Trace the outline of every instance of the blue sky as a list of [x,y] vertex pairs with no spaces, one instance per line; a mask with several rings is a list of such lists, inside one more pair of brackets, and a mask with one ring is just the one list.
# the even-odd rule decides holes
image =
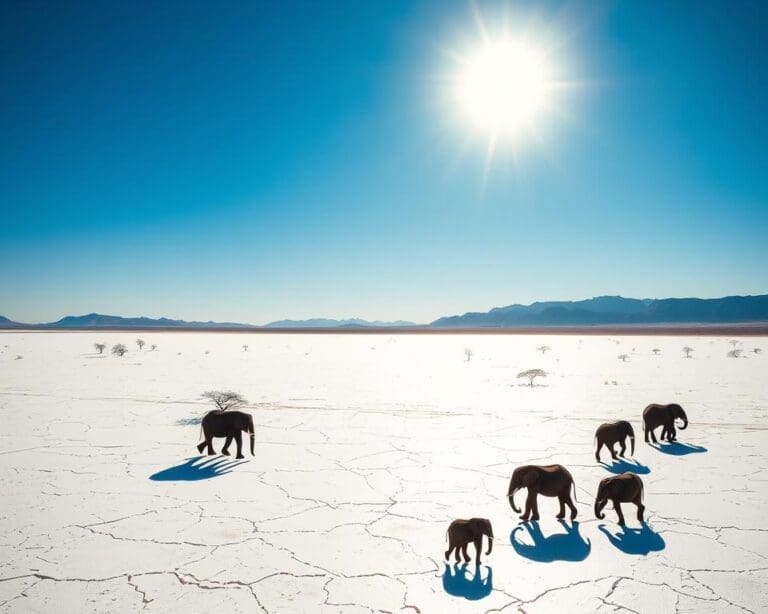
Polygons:
[[22,321],[46,321],[87,312],[252,322],[320,316],[428,321],[439,316],[540,299],[577,299],[605,293],[639,297],[706,296],[768,293],[768,104],[768,4],[761,2],[587,2],[475,3],[489,30],[506,9],[514,27],[538,28],[559,40],[556,62],[565,79],[576,84],[557,99],[562,116],[541,118],[542,142],[521,143],[512,155],[498,155],[485,174],[485,148],[447,108],[443,75],[451,68],[451,54],[478,39],[471,6],[465,2],[385,2],[182,3],[4,2],[0,10],[0,314]]

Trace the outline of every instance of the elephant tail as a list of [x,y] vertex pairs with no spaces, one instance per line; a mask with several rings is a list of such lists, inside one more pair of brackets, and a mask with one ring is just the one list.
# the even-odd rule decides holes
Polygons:
[[576,495],[576,490],[575,481],[572,479],[573,497],[575,502],[579,502]]

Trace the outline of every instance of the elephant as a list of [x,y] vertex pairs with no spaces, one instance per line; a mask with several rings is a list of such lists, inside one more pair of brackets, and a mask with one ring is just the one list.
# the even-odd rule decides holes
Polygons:
[[619,475],[606,478],[601,481],[597,491],[594,509],[595,515],[599,520],[604,518],[603,510],[609,499],[612,503],[618,517],[619,526],[626,526],[620,503],[625,502],[633,502],[637,507],[637,519],[643,524],[643,514],[645,507],[642,502],[643,494],[643,482],[639,476],[631,472],[626,472]]
[[623,457],[626,451],[626,438],[629,437],[631,445],[631,455],[634,456],[635,440],[635,435],[632,425],[627,421],[621,420],[619,421],[601,424],[596,430],[595,437],[597,443],[596,456],[596,460],[600,463],[600,452],[604,444],[608,448],[614,461],[618,459],[617,455],[614,449],[614,444],[619,443],[621,448],[619,454]]
[[253,418],[251,414],[238,411],[226,411],[214,410],[209,412],[202,418],[201,431],[204,436],[204,441],[197,446],[198,451],[202,454],[203,450],[207,446],[209,456],[215,454],[212,444],[213,437],[227,437],[221,453],[229,456],[228,448],[234,438],[237,446],[237,459],[244,458],[242,451],[242,440],[241,431],[249,432],[251,454],[255,457],[254,448],[255,435]]
[[558,497],[560,504],[560,509],[557,518],[562,519],[565,515],[565,505],[567,504],[571,511],[571,521],[577,517],[577,511],[571,498],[571,490],[573,486],[575,498],[575,484],[569,471],[561,465],[556,464],[544,466],[530,465],[518,467],[513,472],[508,491],[508,499],[513,510],[519,514],[521,510],[514,505],[514,493],[521,488],[527,488],[528,492],[524,513],[519,517],[526,522],[530,516],[533,521],[539,520],[539,514],[537,500],[538,493],[550,497]]
[[667,441],[672,442],[676,440],[675,419],[680,419],[682,423],[679,428],[682,430],[686,429],[688,425],[688,421],[686,413],[680,405],[674,403],[665,405],[655,404],[648,405],[643,412],[644,434],[645,443],[649,443],[649,433],[653,443],[658,443],[654,431],[657,427],[662,426],[661,439],[664,440],[666,435]]
[[467,552],[467,545],[473,541],[476,552],[476,559],[475,564],[480,566],[481,562],[482,539],[485,534],[488,538],[488,550],[485,555],[490,555],[492,550],[494,536],[491,524],[488,519],[480,518],[472,518],[470,519],[457,519],[452,522],[447,530],[446,534],[448,541],[449,547],[445,554],[445,559],[449,561],[451,552],[455,550],[455,558],[458,563],[460,560],[460,551],[467,563],[471,560]]

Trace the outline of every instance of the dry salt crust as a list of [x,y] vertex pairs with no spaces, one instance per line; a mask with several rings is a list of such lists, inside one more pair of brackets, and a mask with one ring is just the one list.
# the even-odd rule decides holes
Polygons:
[[[143,352],[135,346],[136,333],[22,333],[0,333],[0,474],[3,496],[0,512],[0,611],[5,612],[467,612],[768,612],[768,343],[765,338],[741,338],[744,358],[728,358],[729,339],[715,337],[248,335],[228,333],[146,333]],[[594,460],[593,432],[603,420],[630,418],[639,432],[635,460],[645,482],[648,527],[641,530],[632,505],[624,506],[629,527],[622,532],[610,508],[604,521],[595,520],[591,506],[598,481],[612,473]],[[212,388],[232,388],[247,396],[256,424],[256,458],[197,457],[198,419],[207,408],[199,393]],[[556,500],[540,498],[541,524],[521,526],[506,499],[509,476],[517,464],[556,462],[569,466],[576,480],[579,524],[556,522]],[[496,536],[494,550],[479,569],[444,565],[445,529],[452,518],[474,516],[491,518]],[[660,451],[642,442],[639,414],[648,402],[679,402],[688,410],[691,426],[678,434],[682,445]],[[124,358],[95,354],[92,344],[124,342],[130,350]],[[514,376],[525,368],[543,368],[550,374],[531,389]],[[680,349],[687,344],[696,349],[688,360]],[[470,363],[465,360],[464,347],[475,351]]]

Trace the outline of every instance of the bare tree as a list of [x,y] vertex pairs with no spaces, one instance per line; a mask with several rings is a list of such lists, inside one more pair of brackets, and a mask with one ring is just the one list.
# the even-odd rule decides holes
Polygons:
[[529,385],[533,388],[535,377],[546,377],[547,375],[545,371],[541,369],[531,369],[529,370],[523,371],[517,374],[517,379],[525,378],[529,378]]
[[742,350],[740,349],[731,349],[727,354],[728,357],[734,358],[738,358],[741,356]]
[[119,357],[122,357],[127,351],[127,349],[125,345],[121,344],[117,344],[112,347],[111,353]]
[[473,350],[470,348],[464,348],[464,353],[466,357],[466,361],[469,362],[474,354]]
[[151,351],[156,351],[157,347],[157,345],[153,344],[151,346]]
[[103,354],[104,349],[106,348],[106,344],[102,343],[95,343],[93,347],[100,353],[98,354]]
[[547,353],[546,352],[551,350],[550,346],[544,345],[537,347],[537,351],[539,351],[543,354]]
[[136,343],[140,351],[141,350],[142,350],[145,344],[145,342],[144,340],[139,338],[140,339],[136,339]]
[[626,362],[629,357],[627,354],[620,354],[622,355],[618,355],[618,359],[622,361],[622,362]]
[[682,348],[682,350],[685,354],[686,359],[687,358],[690,358],[691,353],[695,350],[694,349],[688,346],[686,346]]
[[652,352],[653,352],[654,355],[658,355],[659,354],[661,350],[658,348],[653,348]]
[[247,403],[246,399],[236,392],[232,391],[226,391],[215,390],[204,392],[200,397],[211,401],[216,405],[218,411],[222,412],[242,406]]
[[244,352],[247,352],[249,346],[244,344],[242,347]]

